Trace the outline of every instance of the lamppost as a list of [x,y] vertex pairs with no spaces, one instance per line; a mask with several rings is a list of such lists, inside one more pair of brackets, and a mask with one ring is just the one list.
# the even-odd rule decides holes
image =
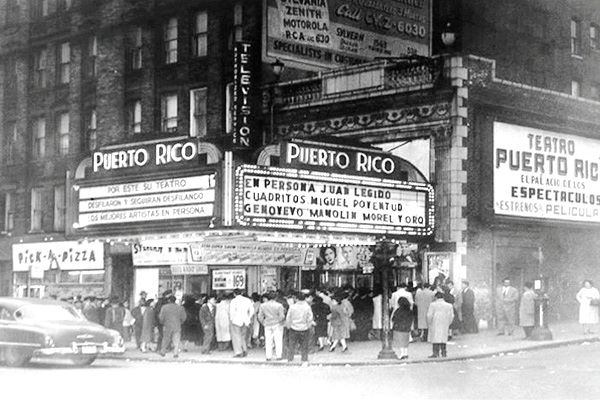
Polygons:
[[382,286],[382,348],[378,355],[378,359],[397,359],[397,355],[394,351],[390,342],[390,304],[389,306],[390,290],[389,281],[390,275],[389,273],[395,258],[398,245],[389,239],[384,239],[376,243],[373,260],[377,269],[380,273]]
[[277,85],[283,72],[285,68],[284,63],[277,59],[271,63],[272,70],[274,77],[273,82],[271,85],[269,93],[269,98],[270,103],[269,112],[270,119],[269,124],[269,128],[270,136],[269,140],[271,143],[274,139],[274,113],[275,107],[281,103],[281,90]]

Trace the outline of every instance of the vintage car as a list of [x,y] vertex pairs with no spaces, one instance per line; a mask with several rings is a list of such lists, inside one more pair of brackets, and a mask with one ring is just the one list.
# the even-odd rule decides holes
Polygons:
[[0,297],[0,361],[10,366],[22,366],[28,363],[33,358],[63,358],[70,359],[75,365],[90,365],[99,355],[108,354],[122,354],[125,350],[123,339],[117,331],[107,329],[98,324],[87,321],[71,304],[59,301],[28,298],[14,298]]

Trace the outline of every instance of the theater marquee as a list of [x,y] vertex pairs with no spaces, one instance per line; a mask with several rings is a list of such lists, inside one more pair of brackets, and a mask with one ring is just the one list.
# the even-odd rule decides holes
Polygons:
[[320,231],[356,232],[405,235],[428,235],[433,232],[434,218],[433,213],[434,195],[431,185],[424,183],[418,183],[314,171],[245,165],[238,168],[236,172],[236,192],[235,213],[237,221],[240,225],[270,228],[301,229]]
[[599,170],[600,141],[571,135],[552,132],[496,122],[494,126],[494,209],[496,214],[510,216],[584,222],[600,222],[600,193]]

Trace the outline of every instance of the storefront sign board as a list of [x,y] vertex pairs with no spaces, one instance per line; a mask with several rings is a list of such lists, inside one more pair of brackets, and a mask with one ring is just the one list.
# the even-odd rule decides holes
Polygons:
[[208,275],[208,266],[204,264],[180,264],[178,265],[171,265],[171,271],[172,275]]
[[216,269],[212,271],[212,286],[213,290],[229,290],[240,289],[242,290],[246,288],[246,271],[242,269]]
[[36,270],[48,270],[52,269],[65,270],[100,270],[104,269],[104,244],[101,242],[88,242],[66,241],[62,242],[46,242],[13,244],[13,272],[24,272]]
[[382,179],[371,179],[363,177],[290,169],[244,165],[237,168],[236,177],[235,215],[239,225],[276,228],[391,234],[428,235],[433,232],[434,217],[433,188],[428,184],[397,181]]
[[144,241],[144,242],[132,244],[132,255],[133,265],[138,266],[149,266],[170,265],[187,264],[192,262],[189,253],[189,245],[186,243],[170,243],[166,244],[158,241]]
[[368,1],[346,0],[266,0],[266,56],[304,63],[313,67],[331,68],[358,63],[378,57],[397,57],[413,55],[429,56],[431,40],[431,0],[380,0]]
[[247,244],[243,243],[233,244],[220,244],[190,243],[191,255],[192,262],[204,263],[212,265],[254,265],[299,266],[314,267],[315,256],[307,253],[314,253],[314,249],[275,245],[265,244]]
[[576,136],[503,123],[494,122],[494,210],[497,215],[582,222],[600,222],[600,196],[599,167],[600,141]]
[[93,225],[113,224],[189,218],[209,217],[213,215],[215,196],[215,174],[210,174],[196,176],[131,182],[110,185],[83,187],[79,189],[79,218],[78,222],[81,227]]

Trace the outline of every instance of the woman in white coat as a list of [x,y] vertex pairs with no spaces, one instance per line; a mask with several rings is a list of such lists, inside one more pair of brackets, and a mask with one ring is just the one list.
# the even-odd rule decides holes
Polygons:
[[588,280],[583,281],[584,286],[579,291],[576,296],[577,299],[580,304],[579,313],[579,323],[582,325],[584,334],[591,334],[593,325],[597,324],[599,321],[599,306],[592,304],[593,302],[600,301],[600,292],[593,285],[592,281]]
[[218,348],[219,351],[227,350],[231,341],[230,324],[230,306],[231,300],[229,296],[221,296],[216,306],[215,317],[215,329]]

